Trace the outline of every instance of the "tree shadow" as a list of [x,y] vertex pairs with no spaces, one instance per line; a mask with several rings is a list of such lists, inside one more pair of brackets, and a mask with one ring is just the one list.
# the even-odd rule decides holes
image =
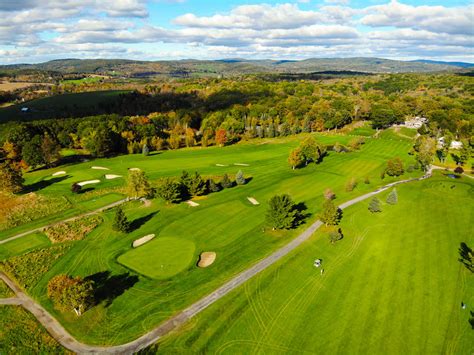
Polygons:
[[470,315],[469,322],[471,326],[471,327],[474,331],[474,312],[472,311],[470,311]]
[[67,179],[71,177],[68,175],[63,175],[65,176],[56,177],[50,178],[52,179],[42,180],[37,182],[26,186],[25,187],[22,192],[24,194],[38,191],[43,189],[56,183],[66,180]]
[[461,263],[465,265],[466,268],[472,272],[474,272],[474,252],[466,243],[462,242],[460,243],[459,252],[460,258],[458,259]]
[[156,211],[142,217],[138,218],[134,220],[130,223],[130,228],[129,232],[131,232],[137,230],[146,223],[154,217],[158,212],[159,211]]
[[104,301],[106,307],[110,306],[114,299],[120,296],[127,290],[134,286],[139,280],[138,276],[127,273],[112,276],[110,271],[103,271],[86,277],[85,280],[91,280],[94,284],[94,303],[97,305]]
[[294,205],[293,210],[295,210],[297,211],[294,227],[301,225],[305,220],[311,216],[311,213],[306,212],[308,209],[305,203],[304,202],[300,202],[300,203]]

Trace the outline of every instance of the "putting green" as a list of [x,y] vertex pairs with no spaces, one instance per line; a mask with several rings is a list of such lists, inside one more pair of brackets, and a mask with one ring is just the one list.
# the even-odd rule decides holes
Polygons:
[[135,271],[146,276],[156,279],[165,279],[173,276],[183,271],[192,263],[195,250],[195,244],[191,241],[177,238],[167,237],[156,239],[140,247],[131,250],[125,253],[118,258],[118,262]]

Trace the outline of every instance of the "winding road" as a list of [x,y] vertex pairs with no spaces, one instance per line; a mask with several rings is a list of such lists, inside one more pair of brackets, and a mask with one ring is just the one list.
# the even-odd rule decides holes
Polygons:
[[[312,236],[316,230],[322,226],[322,222],[317,220],[297,237],[284,246],[246,270],[238,274],[219,288],[178,313],[147,333],[133,341],[122,345],[106,347],[88,345],[81,343],[72,337],[52,315],[39,304],[27,295],[4,273],[0,271],[0,277],[15,293],[16,297],[4,299],[0,299],[0,305],[20,305],[34,315],[41,324],[45,327],[52,337],[67,349],[76,353],[85,354],[131,354],[157,342],[161,338],[193,317],[247,281],[254,276],[272,265],[294,250]],[[431,169],[422,177],[399,181],[384,186],[374,191],[355,198],[340,205],[339,208],[344,209],[389,189],[397,185],[425,179],[431,177]],[[12,238],[20,238],[20,235]]]

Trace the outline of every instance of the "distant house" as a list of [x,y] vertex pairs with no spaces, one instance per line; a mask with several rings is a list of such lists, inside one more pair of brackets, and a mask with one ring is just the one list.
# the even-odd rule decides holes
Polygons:
[[421,117],[417,116],[413,118],[405,121],[405,127],[413,129],[418,129],[422,127],[422,125],[427,123],[428,121],[428,119],[424,117]]
[[462,142],[453,140],[450,145],[450,148],[453,149],[461,149],[463,148],[463,144]]
[[23,107],[20,109],[22,110],[20,111],[25,113],[30,111],[31,110],[27,107]]

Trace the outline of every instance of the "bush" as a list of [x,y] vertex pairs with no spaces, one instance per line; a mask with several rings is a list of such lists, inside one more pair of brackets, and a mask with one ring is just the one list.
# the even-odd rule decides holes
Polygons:
[[343,235],[341,227],[337,229],[334,229],[329,232],[328,235],[329,240],[331,244],[335,244],[338,241],[343,239]]
[[392,159],[387,162],[387,167],[385,171],[387,175],[392,176],[398,176],[403,175],[404,171],[403,163],[399,157]]
[[357,180],[355,178],[351,178],[346,184],[346,191],[349,192],[353,191],[357,185]]
[[336,194],[329,188],[327,188],[324,193],[324,195],[323,193],[325,199],[328,200],[332,200],[336,198]]
[[232,182],[227,174],[224,174],[223,178],[220,184],[224,188],[229,188],[233,187],[234,183]]
[[246,180],[244,176],[242,171],[240,170],[239,170],[236,176],[236,178],[235,180],[238,185],[244,185],[246,182]]
[[78,194],[81,192],[82,188],[82,186],[77,183],[73,183],[75,184],[72,184],[71,189],[72,192]]
[[364,182],[366,184],[370,184],[370,182],[369,177],[365,177]]
[[454,171],[456,174],[462,174],[464,173],[464,169],[461,167],[459,166],[455,168]]
[[93,216],[88,216],[72,221],[55,225],[44,230],[45,233],[48,237],[53,243],[58,243],[68,241],[74,241],[82,239],[99,225],[99,224],[103,222],[103,218],[97,215],[91,215]]

